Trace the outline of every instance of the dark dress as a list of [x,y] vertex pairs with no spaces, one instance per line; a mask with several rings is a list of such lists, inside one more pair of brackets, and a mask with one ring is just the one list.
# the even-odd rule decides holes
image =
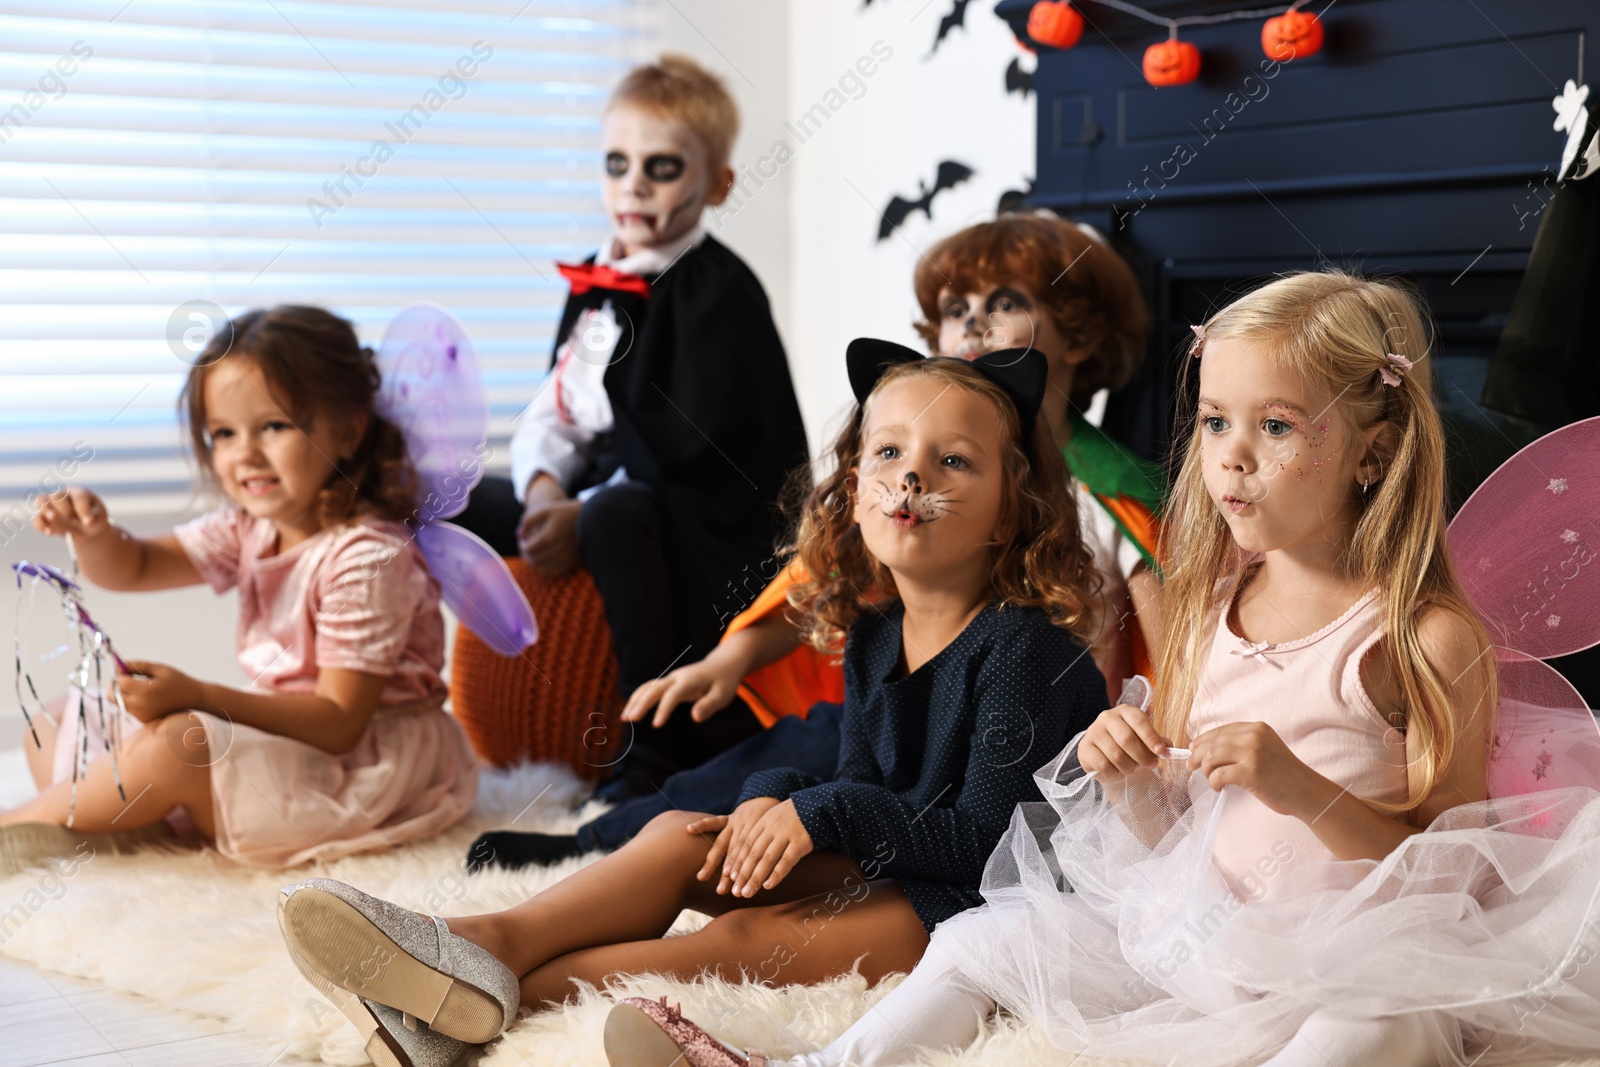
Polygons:
[[816,849],[836,851],[859,863],[870,877],[894,877],[929,932],[942,920],[982,903],[979,887],[986,861],[1006,829],[1016,804],[1038,797],[1033,775],[1105,709],[1105,681],[1082,645],[1037,609],[990,604],[947,646],[910,675],[901,676],[901,606],[860,618],[849,631],[843,661],[846,689],[838,768],[831,782],[787,768],[749,776],[739,801],[763,796],[791,800]]

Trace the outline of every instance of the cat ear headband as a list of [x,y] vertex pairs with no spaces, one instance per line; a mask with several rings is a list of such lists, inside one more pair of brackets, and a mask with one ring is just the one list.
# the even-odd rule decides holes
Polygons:
[[[1023,441],[1031,438],[1046,387],[1048,367],[1044,356],[1035,349],[1027,348],[991,352],[967,362],[1005,392],[1015,406],[1020,417]],[[896,366],[929,358],[913,349],[888,341],[859,337],[848,345],[846,360],[850,384],[858,403],[864,403],[886,371]]]

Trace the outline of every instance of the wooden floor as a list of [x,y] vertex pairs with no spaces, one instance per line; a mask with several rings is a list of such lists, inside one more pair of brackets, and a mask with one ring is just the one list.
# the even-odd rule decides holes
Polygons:
[[195,1017],[169,1012],[135,996],[99,989],[90,983],[41,971],[27,964],[0,958],[0,1067],[43,1067],[57,1065],[76,1067],[300,1067],[313,1061],[285,1056],[283,1048],[271,1048],[256,1040],[226,1031],[219,1024]]

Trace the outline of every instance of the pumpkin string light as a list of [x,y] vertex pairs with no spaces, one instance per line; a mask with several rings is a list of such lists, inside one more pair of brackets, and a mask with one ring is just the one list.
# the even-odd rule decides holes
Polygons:
[[[1285,6],[1175,17],[1161,16],[1126,0],[1088,0],[1169,29],[1168,39],[1147,47],[1141,67],[1147,82],[1156,87],[1182,84],[1196,80],[1200,71],[1200,54],[1195,44],[1177,38],[1180,26],[1209,25],[1246,19],[1265,18],[1261,40],[1264,55],[1280,63],[1314,54],[1321,49],[1324,38],[1323,24],[1316,14],[1300,10],[1310,0],[1297,0]],[[1075,46],[1081,37],[1083,19],[1066,0],[1039,0],[1030,10],[1027,26],[1030,39],[1050,47],[1065,49]]]

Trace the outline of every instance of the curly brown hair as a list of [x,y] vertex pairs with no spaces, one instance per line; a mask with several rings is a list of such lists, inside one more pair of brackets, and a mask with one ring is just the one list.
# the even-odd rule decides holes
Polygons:
[[205,480],[215,485],[204,387],[211,370],[224,359],[247,359],[258,365],[274,396],[297,426],[308,427],[319,417],[340,418],[364,414],[368,419],[365,434],[351,457],[340,460],[317,501],[317,517],[324,527],[342,524],[362,514],[395,522],[413,519],[418,509],[418,478],[400,429],[375,411],[375,400],[382,381],[371,349],[362,347],[350,322],[318,307],[285,305],[267,309],[255,309],[233,319],[228,330],[219,330],[190,372],[179,400],[180,414],[186,418],[192,450]]
[[1082,410],[1101,387],[1116,392],[1128,383],[1144,358],[1150,316],[1131,268],[1114,250],[1073,222],[1045,214],[1013,214],[965,228],[939,242],[919,261],[913,287],[924,319],[913,325],[932,349],[937,345],[940,319],[939,294],[945,286],[962,294],[1001,284],[1018,284],[1038,300],[1070,347],[1091,353],[1075,372],[1071,402]]
[[[831,447],[832,467],[805,495],[791,551],[811,578],[790,589],[789,601],[807,642],[824,654],[840,652],[847,630],[863,612],[882,609],[898,600],[892,573],[868,551],[854,518],[856,471],[861,458],[863,426],[874,397],[889,383],[916,376],[929,376],[989,399],[999,411],[1004,454],[1001,515],[995,539],[990,597],[1006,605],[1035,607],[1086,644],[1092,639],[1091,609],[1102,581],[1081,538],[1077,508],[1062,457],[1041,419],[1025,441],[1015,405],[1001,388],[965,360],[937,357],[900,365],[884,373],[865,402],[856,405]],[[812,472],[806,467],[799,476],[809,484]]]

